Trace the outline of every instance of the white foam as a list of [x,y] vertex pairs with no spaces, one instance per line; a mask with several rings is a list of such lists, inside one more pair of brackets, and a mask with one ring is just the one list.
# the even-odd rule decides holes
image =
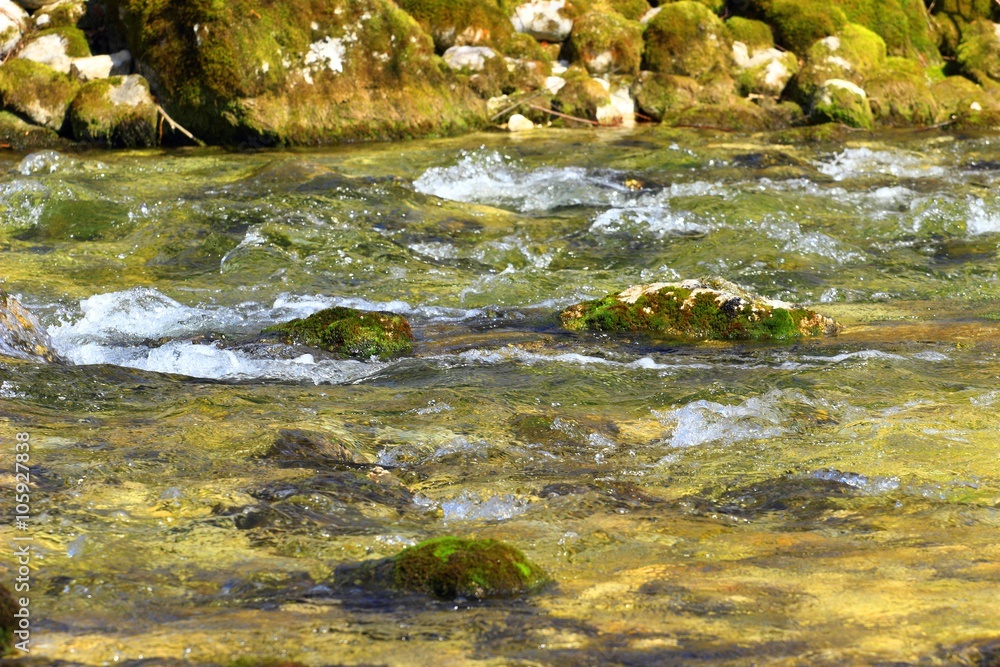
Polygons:
[[812,474],[813,478],[831,481],[835,481],[848,486],[859,489],[871,494],[884,493],[898,489],[901,481],[896,477],[883,477],[879,476],[869,477],[861,474],[841,471],[831,469],[818,471]]
[[553,363],[561,363],[582,366],[602,366],[648,370],[674,370],[684,368],[699,368],[706,369],[712,366],[704,364],[666,364],[658,362],[648,356],[629,362],[623,362],[576,353],[547,354],[529,351],[516,346],[509,345],[498,349],[478,349],[468,350],[457,355],[441,355],[432,359],[447,363],[482,364],[497,364],[513,362],[519,362],[527,365]]
[[875,151],[865,147],[861,148],[848,148],[816,164],[817,170],[837,181],[852,178],[877,174],[889,175],[902,178],[923,178],[944,176],[946,172],[942,167],[928,164],[925,157],[910,154],[900,151]]
[[684,448],[710,443],[731,444],[746,441],[779,436],[788,430],[783,425],[785,418],[779,410],[781,391],[773,391],[760,397],[752,397],[737,405],[727,405],[702,399],[673,410],[663,412],[653,411],[654,415],[672,431],[666,444],[673,447]]
[[971,235],[976,235],[994,233],[1000,233],[1000,214],[995,210],[987,210],[984,200],[981,198],[970,198],[968,204],[968,211],[966,219],[966,226],[967,232]]
[[499,521],[509,519],[523,514],[530,508],[530,501],[508,494],[492,496],[484,500],[474,493],[464,492],[457,498],[441,502],[440,506],[445,521]]

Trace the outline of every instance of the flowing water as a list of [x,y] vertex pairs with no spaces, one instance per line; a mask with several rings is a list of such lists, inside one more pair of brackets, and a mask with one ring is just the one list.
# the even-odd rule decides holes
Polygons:
[[[4,578],[11,581],[14,433],[29,432],[32,445],[32,656],[42,664],[227,664],[240,657],[281,658],[309,664],[663,665],[988,664],[1000,638],[1000,139],[984,136],[904,135],[844,144],[775,145],[649,128],[630,132],[536,132],[526,139],[496,135],[306,152],[235,154],[218,151],[1,155],[0,278],[43,321],[69,367],[0,361]],[[847,325],[840,337],[789,344],[678,344],[641,335],[569,334],[557,326],[560,308],[631,284],[718,274],[774,298],[807,303]],[[354,587],[343,566],[385,557],[424,538],[448,534],[502,539],[526,551],[556,582],[538,595],[519,600],[441,602]],[[391,310],[408,316],[417,338],[414,356],[390,362],[332,360],[316,354],[223,342],[332,305]],[[282,428],[325,433],[371,462],[351,469],[264,457]]]

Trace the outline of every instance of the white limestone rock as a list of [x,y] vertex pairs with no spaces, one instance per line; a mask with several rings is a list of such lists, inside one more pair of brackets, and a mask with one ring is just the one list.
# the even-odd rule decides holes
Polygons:
[[73,59],[71,65],[71,74],[82,81],[87,81],[129,74],[132,64],[132,58],[129,50],[124,50],[108,55],[102,55]]
[[531,120],[520,114],[513,114],[509,119],[507,125],[508,130],[512,132],[521,132],[534,129],[535,125]]
[[511,21],[516,31],[528,34],[541,41],[561,42],[568,38],[573,26],[573,19],[563,16],[561,11],[565,6],[565,0],[532,0],[516,7]]
[[490,47],[472,46],[453,46],[445,51],[443,58],[446,64],[454,70],[483,71],[487,60],[496,56],[496,54]]

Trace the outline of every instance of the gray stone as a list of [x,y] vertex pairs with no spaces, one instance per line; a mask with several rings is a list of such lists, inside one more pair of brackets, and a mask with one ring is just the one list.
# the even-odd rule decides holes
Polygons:
[[73,59],[71,63],[71,74],[82,81],[127,75],[131,72],[132,58],[130,52],[125,49],[116,53],[108,55],[102,55]]
[[15,4],[10,0],[0,0],[0,58],[6,55],[18,44],[27,25],[28,15],[21,7]]
[[56,71],[66,74],[70,73],[72,60],[67,54],[67,40],[59,34],[48,34],[37,38],[32,41],[19,52],[16,57],[44,64]]

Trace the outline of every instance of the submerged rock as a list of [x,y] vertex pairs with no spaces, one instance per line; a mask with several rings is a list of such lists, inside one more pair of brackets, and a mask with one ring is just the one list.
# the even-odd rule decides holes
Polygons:
[[382,359],[388,359],[411,352],[413,335],[408,322],[402,315],[381,311],[368,312],[344,307],[334,307],[317,312],[304,319],[300,318],[267,328],[264,333],[276,333],[283,337],[286,342],[319,348],[338,355],[366,359],[376,356]]
[[21,305],[17,299],[0,289],[0,356],[13,357],[35,361],[54,362],[61,362],[60,358],[54,350],[49,336],[36,317]]
[[518,549],[492,540],[470,540],[453,537],[443,537],[427,540],[404,550],[393,558],[392,586],[397,589],[428,594],[441,599],[449,600],[459,597],[480,599],[517,596],[534,592],[550,581],[547,575]]
[[323,433],[297,429],[281,429],[271,447],[263,456],[275,460],[281,465],[287,467],[325,467],[346,465],[350,466],[365,465],[369,463],[363,456]]
[[572,306],[561,313],[562,325],[569,330],[626,331],[643,331],[696,340],[787,340],[824,334],[835,335],[840,327],[836,322],[813,311],[783,302],[766,299],[722,278],[707,278],[676,283],[660,283],[633,286],[619,293]]

